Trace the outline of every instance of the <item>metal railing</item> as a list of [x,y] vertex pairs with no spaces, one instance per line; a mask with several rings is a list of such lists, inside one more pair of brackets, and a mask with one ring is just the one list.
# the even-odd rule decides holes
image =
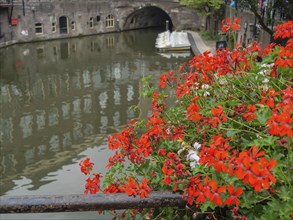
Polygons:
[[80,195],[79,194],[67,195],[57,195],[35,196],[4,196],[0,197],[0,213],[34,213],[57,212],[70,212],[87,211],[108,210],[131,209],[143,208],[166,207],[184,207],[186,203],[181,194],[169,192],[151,192],[148,198],[140,198],[139,196],[133,197],[123,193],[111,194]]

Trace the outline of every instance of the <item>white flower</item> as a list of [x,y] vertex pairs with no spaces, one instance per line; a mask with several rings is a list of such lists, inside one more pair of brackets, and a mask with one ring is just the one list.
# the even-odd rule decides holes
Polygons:
[[261,82],[264,83],[268,83],[270,81],[268,80],[270,79],[266,78]]
[[265,76],[267,71],[268,70],[263,70],[257,73],[263,76]]
[[192,162],[190,162],[190,166],[191,168],[195,168],[195,167],[197,163],[194,161]]
[[202,145],[197,142],[196,141],[193,145],[193,147],[197,150],[201,147],[201,146]]
[[191,150],[188,152],[187,159],[188,160],[195,160],[195,161],[199,160],[199,158],[196,151]]
[[202,90],[203,89],[207,90],[209,87],[209,85],[207,84],[203,84],[202,86]]
[[187,159],[187,160],[191,160],[193,162],[190,162],[190,165],[193,169],[197,163],[198,164],[200,158],[199,157],[197,151],[191,150],[188,152]]
[[263,91],[268,91],[269,87],[268,89],[268,85],[263,85],[262,87]]
[[261,64],[261,67],[266,68],[272,68],[274,65],[274,63],[270,63],[272,64]]
[[205,91],[203,95],[205,96],[203,97],[209,96],[211,94],[207,91]]
[[268,72],[273,66],[275,64],[263,64],[260,66],[264,69],[257,73],[263,76],[265,76]]

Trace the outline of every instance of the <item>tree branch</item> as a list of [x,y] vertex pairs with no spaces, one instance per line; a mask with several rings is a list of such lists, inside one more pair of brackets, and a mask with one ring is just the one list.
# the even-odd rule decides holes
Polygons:
[[258,12],[257,10],[257,6],[258,5],[254,4],[254,2],[250,0],[248,1],[251,8],[250,9],[253,13],[259,22],[259,23],[266,32],[272,36],[274,32],[273,30],[268,27],[265,23],[263,18],[262,17]]
[[263,28],[266,32],[272,36],[274,32],[273,30],[268,27],[265,23],[263,18],[262,17],[257,11],[257,10],[254,9],[256,8],[251,7],[251,11],[252,11],[259,22],[259,23]]

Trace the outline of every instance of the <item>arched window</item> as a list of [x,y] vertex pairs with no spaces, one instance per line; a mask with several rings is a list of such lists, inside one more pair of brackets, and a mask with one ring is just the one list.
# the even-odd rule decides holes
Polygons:
[[62,15],[59,19],[59,25],[60,33],[63,34],[67,34],[68,32],[68,21],[67,17],[63,16]]
[[114,27],[114,16],[110,15],[109,14],[106,18],[106,27],[109,28]]

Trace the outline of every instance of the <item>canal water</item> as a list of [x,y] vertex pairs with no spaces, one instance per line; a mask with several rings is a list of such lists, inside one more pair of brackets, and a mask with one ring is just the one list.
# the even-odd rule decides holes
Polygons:
[[[16,45],[0,49],[0,83],[1,115],[0,119],[1,141],[0,174],[1,172],[0,190],[1,196],[38,195],[83,194],[86,177],[80,172],[78,162],[87,157],[91,157],[96,164],[94,168],[104,172],[108,157],[112,154],[107,148],[107,135],[116,132],[130,120],[139,117],[145,117],[148,111],[146,101],[140,97],[142,87],[141,78],[151,74],[156,82],[160,74],[170,70],[177,70],[180,63],[190,58],[191,53],[171,54],[158,54],[154,48],[156,35],[163,30],[157,28],[68,39]],[[96,212],[60,213],[42,214],[0,215],[0,219],[109,219],[109,216],[98,216]],[[139,114],[132,106],[138,106],[141,110]]]

